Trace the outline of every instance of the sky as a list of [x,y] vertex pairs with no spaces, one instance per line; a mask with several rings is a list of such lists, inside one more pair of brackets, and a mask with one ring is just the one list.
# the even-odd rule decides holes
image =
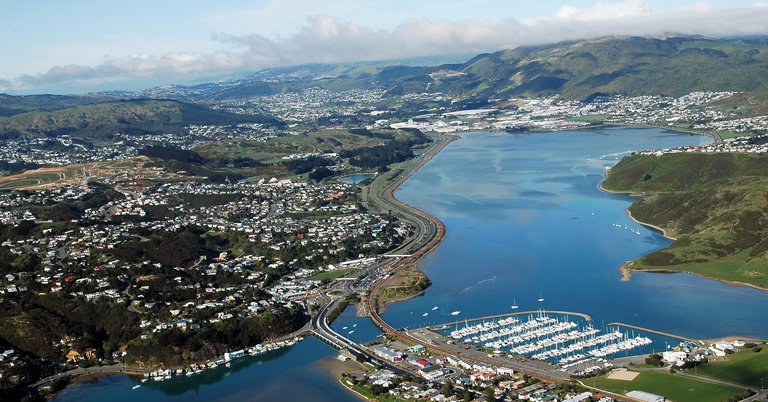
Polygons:
[[217,77],[235,76],[270,67],[303,64],[390,60],[428,56],[467,55],[516,47],[617,35],[639,35],[696,34],[712,37],[725,37],[768,34],[768,0],[715,0],[703,2],[692,0],[359,0],[103,0],[46,0],[28,1],[0,0],[0,56],[0,92],[16,94],[37,93],[74,93],[110,89],[137,89],[167,83],[185,83]]

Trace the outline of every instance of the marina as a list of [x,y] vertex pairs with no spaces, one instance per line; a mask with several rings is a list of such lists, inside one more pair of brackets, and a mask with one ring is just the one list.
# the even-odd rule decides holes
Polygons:
[[537,310],[499,315],[455,322],[426,329],[451,339],[445,343],[459,342],[473,347],[490,350],[497,356],[506,356],[513,359],[519,356],[545,361],[558,366],[561,371],[597,364],[606,364],[611,358],[648,353],[653,349],[664,350],[664,343],[669,344],[671,338],[682,342],[688,339],[668,334],[663,337],[656,336],[656,340],[652,339],[654,331],[648,331],[637,326],[624,332],[617,325],[609,325],[604,328],[595,328],[589,316],[583,313]]
[[[170,379],[177,376],[185,376],[189,377],[202,373],[208,369],[213,369],[219,366],[231,367],[231,362],[247,356],[256,356],[282,348],[292,346],[303,340],[302,336],[275,342],[260,344],[241,350],[226,353],[219,358],[202,363],[193,364],[186,368],[168,369],[164,369],[153,371],[144,375],[142,382],[146,382],[147,380],[162,381]],[[133,389],[140,388],[137,384]]]
[[[735,334],[758,337],[768,331],[768,325],[761,315],[768,303],[764,292],[749,288],[735,287],[687,274],[663,275],[637,272],[630,282],[622,282],[617,268],[626,261],[668,245],[669,240],[631,221],[624,212],[631,202],[624,196],[600,192],[597,188],[605,168],[584,162],[619,150],[674,146],[699,142],[701,137],[682,136],[655,129],[620,129],[520,136],[484,133],[469,134],[443,151],[405,183],[396,197],[441,219],[448,228],[446,241],[420,264],[433,283],[421,297],[390,305],[382,316],[396,328],[408,328],[408,333],[423,339],[423,345],[455,346],[457,355],[477,346],[455,340],[447,333],[469,326],[505,319],[520,311],[515,320],[505,320],[507,328],[529,321],[525,316],[546,308],[548,318],[563,319],[555,311],[574,310],[590,313],[566,317],[578,326],[545,336],[551,340],[577,335],[573,331],[589,331],[578,337],[520,355],[511,353],[512,348],[544,340],[544,336],[501,348],[498,354],[491,349],[476,349],[476,357],[501,356],[503,360],[536,362],[551,371],[549,360],[569,373],[601,367],[611,358],[663,350],[682,341],[660,333],[705,339]],[[137,384],[126,376],[108,376],[95,383],[66,389],[58,401],[133,400],[139,396],[146,401],[205,400],[254,394],[258,388],[258,400],[296,400],[343,401],[355,398],[338,386],[337,378],[324,377],[306,364],[336,355],[328,345],[310,337],[292,347],[234,361],[231,368],[221,365],[200,373],[159,382],[149,381],[133,392],[120,392]],[[356,330],[349,338],[360,343],[374,341],[381,332],[366,318],[356,316],[351,306],[331,325],[343,334]],[[630,323],[638,328],[617,325],[623,337],[575,350],[579,344],[613,334],[617,322]],[[640,346],[619,342],[647,336],[654,343]],[[534,354],[551,353],[544,362],[533,358]],[[641,327],[654,328],[660,335],[643,331]],[[487,342],[505,341],[511,334]],[[616,349],[597,351],[609,344]],[[624,226],[642,232],[638,236]]]

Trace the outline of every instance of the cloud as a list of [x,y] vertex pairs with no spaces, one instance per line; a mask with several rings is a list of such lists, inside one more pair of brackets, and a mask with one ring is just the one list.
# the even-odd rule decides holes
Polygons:
[[293,34],[286,37],[270,38],[260,35],[235,35],[217,32],[211,36],[223,49],[208,53],[191,51],[166,53],[161,55],[139,54],[107,59],[97,66],[70,65],[53,67],[44,73],[0,81],[0,88],[31,88],[82,82],[97,82],[150,77],[172,77],[176,81],[197,76],[232,73],[276,66],[296,64],[383,60],[411,57],[488,52],[523,45],[537,45],[568,40],[587,39],[611,35],[631,35],[698,34],[712,37],[763,34],[767,34],[768,8],[766,2],[755,3],[753,7],[727,8],[716,9],[704,3],[673,11],[655,12],[642,0],[626,0],[619,2],[598,2],[589,7],[564,6],[550,15],[524,20],[509,18],[496,21],[482,20],[441,20],[419,19],[408,20],[392,29],[374,29],[331,16],[313,15]]
[[612,3],[600,1],[591,7],[584,8],[580,8],[569,5],[564,5],[550,16],[548,16],[532,20],[532,22],[552,20],[571,21],[596,21],[620,19],[638,17],[653,14],[652,10],[643,0],[627,0],[617,3]]

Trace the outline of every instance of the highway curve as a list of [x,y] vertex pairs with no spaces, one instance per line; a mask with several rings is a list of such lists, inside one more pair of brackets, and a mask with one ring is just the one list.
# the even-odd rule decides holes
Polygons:
[[[445,236],[446,230],[444,224],[432,215],[406,204],[395,198],[393,194],[401,184],[452,141],[457,139],[457,136],[435,136],[433,143],[419,158],[416,164],[406,172],[402,172],[381,194],[376,191],[379,183],[388,178],[387,174],[380,175],[368,186],[369,198],[378,208],[390,211],[399,218],[415,226],[415,233],[398,248],[389,254],[410,255],[394,261],[390,264],[391,274],[410,264],[414,264],[440,244]],[[455,355],[475,361],[496,366],[503,366],[527,373],[539,378],[552,381],[561,381],[565,379],[564,373],[554,371],[550,365],[535,361],[514,361],[461,350],[454,345],[434,345],[426,344],[425,346],[430,352],[446,356]],[[378,293],[389,276],[384,276],[372,284],[369,293],[363,300],[365,307],[375,324],[394,338],[409,344],[423,344],[424,342],[394,328],[381,317],[378,310]]]

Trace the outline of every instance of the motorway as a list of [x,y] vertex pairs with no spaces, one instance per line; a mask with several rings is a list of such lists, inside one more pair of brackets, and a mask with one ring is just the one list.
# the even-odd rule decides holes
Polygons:
[[454,136],[432,136],[433,142],[425,152],[419,156],[415,164],[408,171],[400,171],[394,181],[381,192],[377,191],[394,173],[390,172],[378,175],[367,187],[367,199],[381,210],[390,212],[402,220],[412,225],[415,229],[412,236],[399,247],[388,254],[411,255],[410,259],[416,261],[435,247],[441,242],[445,232],[445,226],[436,218],[396,199],[393,194],[408,178],[451,142],[458,138]]
[[[379,274],[371,286],[367,296],[363,298],[363,303],[372,320],[389,335],[407,344],[422,344],[432,353],[447,356],[453,355],[476,362],[513,369],[543,379],[553,381],[561,381],[567,378],[567,373],[555,371],[555,367],[547,363],[523,358],[512,359],[486,354],[480,351],[450,344],[443,340],[433,337],[434,333],[410,333],[398,330],[383,320],[378,311],[378,292],[390,275],[406,265],[413,264],[440,244],[445,235],[445,226],[436,218],[396,199],[393,194],[399,186],[430,159],[457,137],[433,136],[433,142],[408,171],[402,172],[380,194],[378,190],[394,173],[381,174],[368,186],[366,198],[378,208],[391,213],[414,227],[413,234],[398,248],[389,253],[407,256],[384,263],[377,263],[363,271],[379,270],[387,274]],[[338,347],[365,354],[381,364],[381,360],[334,331],[328,326],[327,315],[337,303],[338,298],[325,305],[312,320],[312,332]],[[344,285],[346,292],[351,292],[351,285],[348,281]],[[387,366],[393,367],[385,362]]]
[[354,355],[364,355],[368,361],[374,363],[391,370],[400,375],[419,375],[416,373],[399,367],[379,357],[372,353],[366,348],[355,343],[334,331],[329,325],[327,318],[328,313],[334,309],[342,298],[336,298],[321,308],[317,315],[313,316],[311,323],[311,332],[324,341],[329,343],[340,350],[347,350]]

